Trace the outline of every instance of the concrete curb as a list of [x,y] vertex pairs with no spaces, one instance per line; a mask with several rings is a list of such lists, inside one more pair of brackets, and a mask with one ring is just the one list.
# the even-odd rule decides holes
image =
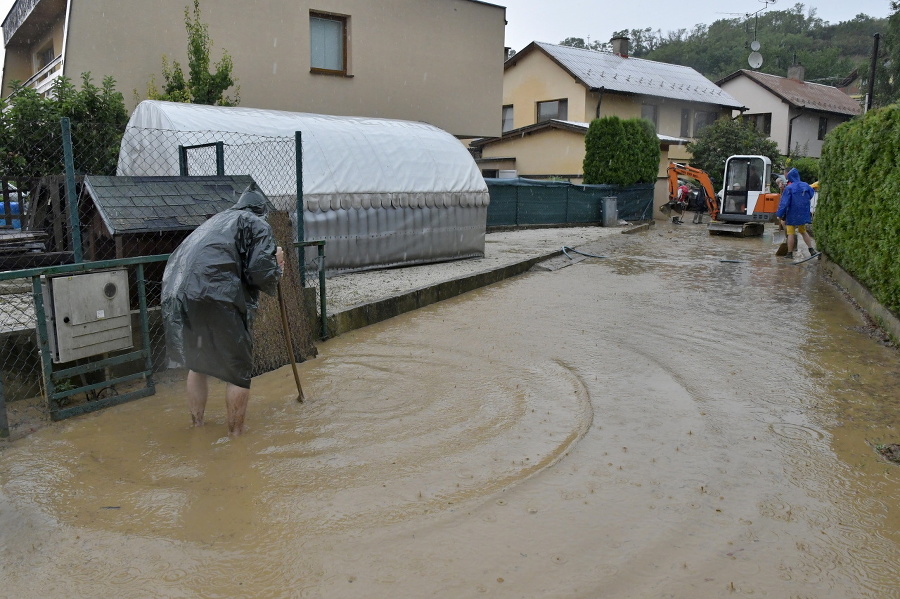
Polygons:
[[639,224],[635,226],[629,228],[622,231],[623,234],[632,234],[648,230],[655,225],[654,221],[650,221],[648,222]]
[[893,343],[900,345],[900,319],[885,307],[860,283],[849,273],[833,262],[823,257],[822,267],[826,273],[836,284],[847,292],[856,302],[890,337]]
[[370,303],[358,305],[329,316],[327,320],[327,330],[330,338],[409,312],[518,275],[524,273],[538,263],[563,254],[561,249],[549,253],[487,271],[465,276],[417,289]]

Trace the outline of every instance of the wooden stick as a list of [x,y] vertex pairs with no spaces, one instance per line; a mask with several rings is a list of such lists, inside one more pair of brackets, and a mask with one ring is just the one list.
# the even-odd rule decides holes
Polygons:
[[288,352],[297,388],[299,393],[296,400],[302,404],[305,398],[302,388],[295,360],[285,304],[284,303],[282,289],[279,281],[277,285],[277,292],[282,321],[282,325]]

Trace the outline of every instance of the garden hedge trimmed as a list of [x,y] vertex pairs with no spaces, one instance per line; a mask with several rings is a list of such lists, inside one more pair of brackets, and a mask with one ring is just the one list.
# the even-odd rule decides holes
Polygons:
[[818,245],[830,258],[864,285],[882,305],[896,315],[900,315],[900,167],[900,104],[894,104],[874,111],[839,126],[826,137],[820,164],[821,186],[815,216],[815,231]]

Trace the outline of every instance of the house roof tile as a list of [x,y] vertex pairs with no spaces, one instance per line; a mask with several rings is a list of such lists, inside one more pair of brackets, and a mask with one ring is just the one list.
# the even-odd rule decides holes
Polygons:
[[[483,147],[498,142],[525,136],[533,133],[545,131],[549,129],[553,129],[569,131],[583,135],[587,133],[590,123],[574,121],[567,121],[555,119],[549,120],[515,129],[506,132],[500,137],[476,139],[469,143],[471,147]],[[689,139],[657,134],[657,137],[662,144],[675,145],[683,145],[689,142]]]
[[817,83],[807,82],[749,70],[742,69],[716,82],[721,85],[740,76],[745,76],[795,107],[829,112],[846,115],[859,115],[862,111],[859,102],[837,88]]
[[85,178],[85,187],[111,235],[158,231],[192,230],[204,222],[209,215],[218,213],[233,206],[253,180],[248,175],[183,177],[161,176],[98,176],[90,175]]
[[505,69],[514,66],[518,60],[535,49],[542,51],[581,82],[585,87],[638,95],[652,96],[685,101],[706,103],[736,109],[744,108],[741,103],[695,70],[689,67],[629,57],[623,57],[615,54],[538,42],[533,42],[521,52],[515,55],[506,62]]

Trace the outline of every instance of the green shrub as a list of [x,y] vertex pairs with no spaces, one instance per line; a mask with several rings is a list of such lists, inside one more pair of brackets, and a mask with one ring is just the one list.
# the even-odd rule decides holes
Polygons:
[[[128,121],[128,113],[121,93],[115,90],[115,80],[105,76],[100,87],[93,84],[90,72],[82,73],[82,88],[78,90],[68,77],[59,77],[53,81],[50,94],[41,97],[34,88],[24,86],[18,81],[11,81],[12,94],[0,101],[0,174],[9,179],[33,178],[62,171],[61,151],[62,145],[60,118],[67,117],[71,120],[71,130],[76,171],[84,173],[115,175],[120,143]],[[60,148],[59,153],[49,148]]]
[[639,183],[652,183],[656,181],[660,156],[659,143],[653,124],[643,119],[621,119],[615,116],[592,120],[585,138],[585,158],[583,164],[584,184],[610,184],[627,186]]
[[817,242],[830,258],[851,274],[871,292],[879,302],[894,313],[900,315],[900,260],[897,255],[900,226],[900,170],[896,166],[900,160],[900,104],[894,104],[884,108],[870,111],[864,116],[841,125],[827,135],[820,163],[821,184],[815,218]]
[[758,131],[750,122],[739,119],[719,118],[701,131],[694,141],[687,144],[686,148],[692,155],[691,165],[705,171],[713,182],[715,190],[723,186],[724,169],[727,158],[733,155],[761,155],[769,157],[772,163],[773,173],[781,172],[783,161],[776,143]]
[[819,159],[808,157],[795,157],[788,159],[786,168],[796,168],[800,175],[800,179],[805,182],[810,183],[820,180],[820,176]]

